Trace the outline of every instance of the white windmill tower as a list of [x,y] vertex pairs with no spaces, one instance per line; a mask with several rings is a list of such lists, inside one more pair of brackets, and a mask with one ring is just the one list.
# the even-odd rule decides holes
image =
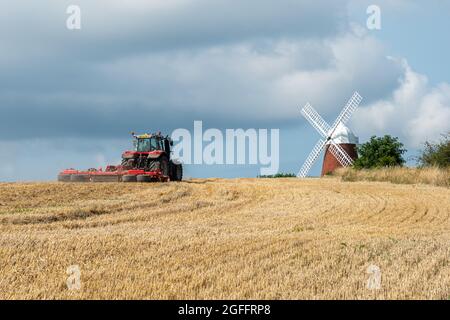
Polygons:
[[322,135],[323,139],[319,139],[304,163],[296,177],[306,177],[309,171],[321,152],[325,148],[324,163],[322,173],[329,172],[332,168],[334,163],[344,167],[351,166],[356,155],[356,151],[351,151],[352,147],[346,147],[346,145],[354,145],[358,142],[356,137],[345,125],[362,100],[362,97],[356,92],[355,92],[334,122],[332,126],[329,126],[317,112],[308,103],[302,108],[301,113],[316,130]]

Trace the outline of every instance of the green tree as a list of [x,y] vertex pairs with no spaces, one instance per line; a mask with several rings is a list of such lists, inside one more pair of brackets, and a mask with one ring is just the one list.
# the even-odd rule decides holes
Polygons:
[[354,166],[356,169],[385,167],[390,166],[402,166],[405,162],[403,155],[406,151],[403,144],[399,141],[397,137],[393,137],[389,135],[385,135],[384,137],[380,137],[372,136],[370,140],[357,148],[359,158],[354,162]]
[[443,136],[443,140],[437,143],[425,142],[424,148],[418,158],[418,164],[423,167],[429,166],[448,167],[450,166],[450,132]]

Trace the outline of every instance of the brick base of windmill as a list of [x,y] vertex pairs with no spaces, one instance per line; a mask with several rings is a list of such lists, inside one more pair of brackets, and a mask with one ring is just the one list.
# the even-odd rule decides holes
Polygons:
[[[347,127],[341,124],[339,124],[335,132],[332,137],[333,141],[344,149],[348,156],[354,160],[358,158],[356,145],[359,143],[359,138],[355,136],[351,130]],[[342,165],[336,158],[329,150],[330,143],[327,143],[325,149],[323,163],[322,167],[321,176],[331,173],[337,169],[343,167]]]

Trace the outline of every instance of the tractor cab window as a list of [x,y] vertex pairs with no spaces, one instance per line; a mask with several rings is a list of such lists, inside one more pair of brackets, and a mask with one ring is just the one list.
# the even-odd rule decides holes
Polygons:
[[147,152],[151,151],[158,150],[160,149],[158,143],[159,145],[159,141],[156,138],[152,137],[153,138],[141,138],[137,139],[136,150],[136,151],[141,152]]

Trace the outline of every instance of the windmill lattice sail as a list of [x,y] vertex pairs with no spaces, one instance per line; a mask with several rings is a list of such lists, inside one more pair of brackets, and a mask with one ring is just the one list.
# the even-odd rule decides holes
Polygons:
[[325,140],[320,139],[314,147],[297,175],[299,177],[305,177],[320,154],[326,142]]
[[325,137],[327,136],[331,128],[329,126],[323,118],[313,109],[309,103],[307,103],[303,109],[301,111],[302,115],[306,118],[311,125]]
[[346,167],[353,164],[353,158],[344,149],[341,145],[334,140],[337,135],[337,130],[344,130],[345,124],[350,118],[361,102],[362,98],[357,91],[355,92],[344,107],[331,127],[328,124],[316,111],[308,102],[301,110],[301,113],[307,120],[319,133],[324,139],[319,139],[296,176],[301,178],[306,177],[313,165],[324,148],[324,147],[328,145],[327,152],[329,151],[341,166]]
[[336,119],[332,127],[332,131],[329,135],[331,136],[336,129],[340,122],[341,123],[345,125],[350,118],[353,113],[359,105],[362,100],[362,98],[359,94],[358,92],[355,92],[348,102],[339,115]]

